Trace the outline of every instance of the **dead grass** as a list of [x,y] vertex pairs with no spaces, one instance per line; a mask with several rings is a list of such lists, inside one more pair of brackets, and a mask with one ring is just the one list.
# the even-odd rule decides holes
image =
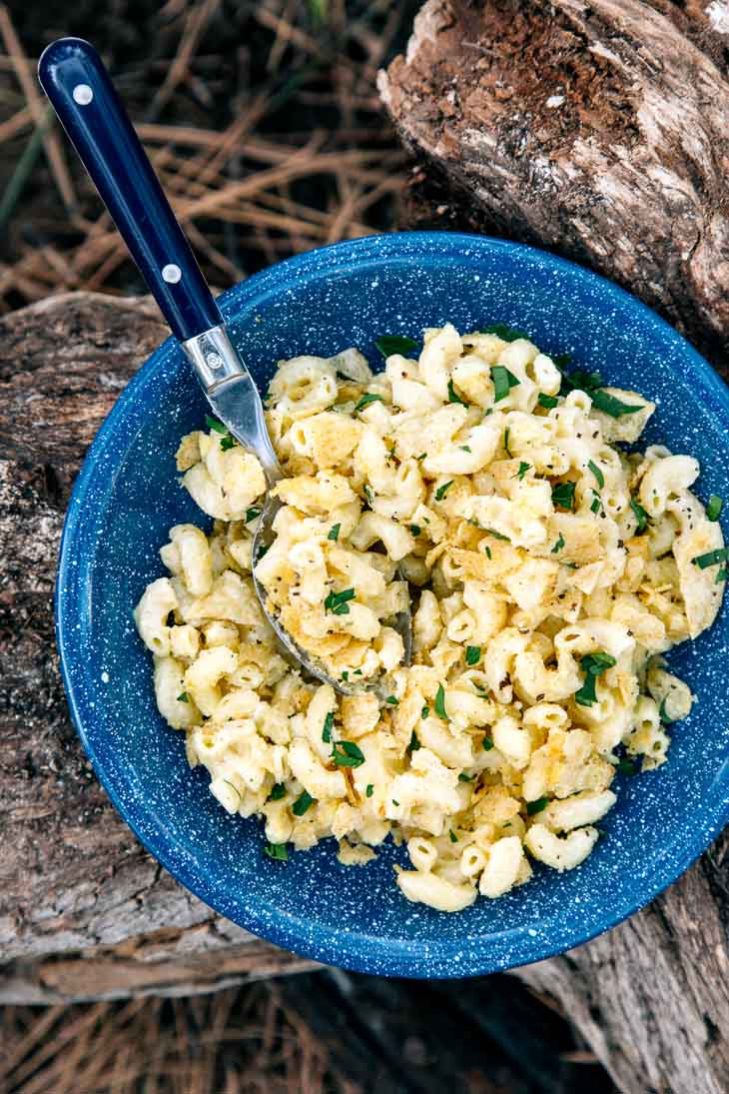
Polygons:
[[[163,184],[211,282],[219,289],[278,259],[320,245],[392,227],[405,181],[405,156],[386,121],[375,90],[376,71],[404,39],[413,5],[380,0],[265,0],[169,0],[165,5],[119,0],[99,16],[99,6],[78,0],[64,29],[94,39],[105,56]],[[35,80],[36,56],[57,31],[43,16],[44,3],[35,1],[25,15],[0,5],[0,143],[0,229],[5,229],[0,252],[0,311],[6,311],[57,292],[78,289],[114,292],[140,291],[141,283],[111,222],[57,125],[50,120]]]
[[147,998],[128,1001],[41,1008],[18,1006],[4,1008],[0,1030],[3,1048],[0,1057],[0,1089],[5,1094],[182,1094],[355,1094],[358,1089],[332,1071],[326,1050],[300,1018],[282,1003],[274,981],[180,999]]

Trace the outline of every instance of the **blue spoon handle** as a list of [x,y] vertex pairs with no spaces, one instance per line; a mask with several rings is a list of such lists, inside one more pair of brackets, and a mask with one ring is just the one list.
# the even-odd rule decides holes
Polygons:
[[118,229],[175,336],[183,342],[221,323],[221,315],[183,232],[174,215],[98,53],[88,42],[75,38],[61,38],[47,47],[39,61],[39,80],[113,218]]

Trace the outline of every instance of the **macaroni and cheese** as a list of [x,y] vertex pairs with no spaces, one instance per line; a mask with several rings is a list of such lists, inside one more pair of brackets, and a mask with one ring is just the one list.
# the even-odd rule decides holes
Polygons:
[[[227,812],[264,818],[267,853],[277,861],[333,835],[343,864],[366,864],[389,835],[406,845],[411,868],[398,868],[396,881],[405,897],[447,912],[463,909],[481,896],[494,899],[529,880],[534,860],[561,872],[583,863],[599,839],[598,823],[617,799],[611,786],[616,771],[651,770],[666,761],[670,724],[688,715],[694,698],[663,662],[665,651],[710,627],[720,606],[726,569],[717,497],[705,507],[690,490],[700,472],[697,460],[653,444],[642,453],[619,445],[636,442],[656,406],[634,391],[605,387],[597,375],[567,374],[527,338],[507,328],[462,335],[450,325],[425,331],[421,351],[407,339],[388,339],[385,371],[374,375],[361,353],[351,348],[330,359],[302,356],[280,364],[267,398],[267,424],[286,477],[273,488],[281,502],[270,547],[256,560],[251,548],[266,489],[262,466],[216,422],[183,438],[176,457],[183,484],[213,523],[208,534],[192,524],[174,526],[160,556],[170,575],[150,583],[135,612],[139,633],[153,655],[158,709],[171,727],[185,731],[189,763],[207,768],[212,793]],[[290,634],[336,678],[363,689],[349,696],[304,678],[280,653],[253,590],[252,567]],[[414,633],[412,664],[405,664],[402,640],[389,622],[412,600]],[[384,674],[389,685],[383,698],[366,686]]]

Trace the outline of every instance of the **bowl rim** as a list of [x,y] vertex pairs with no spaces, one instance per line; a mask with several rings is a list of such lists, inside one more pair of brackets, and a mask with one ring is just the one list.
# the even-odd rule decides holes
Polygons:
[[[599,936],[638,912],[681,876],[729,823],[729,758],[723,762],[711,786],[726,784],[722,797],[708,801],[701,818],[681,842],[682,854],[663,854],[638,888],[608,914],[603,912],[587,930],[563,924],[548,936],[528,933],[526,926],[508,934],[517,940],[518,957],[496,960],[485,945],[480,959],[461,962],[458,938],[424,945],[416,940],[385,940],[355,931],[305,930],[306,918],[283,914],[280,921],[258,914],[250,902],[243,913],[223,885],[191,870],[185,854],[160,831],[151,836],[144,831],[144,811],[137,800],[124,801],[101,756],[87,734],[73,678],[73,666],[71,601],[63,596],[64,588],[73,584],[74,553],[86,497],[99,466],[96,460],[146,380],[175,351],[176,341],[171,335],[148,356],[118,397],[89,446],[68,501],[60,545],[54,596],[55,632],[63,684],[72,721],[96,775],[119,815],[142,845],[177,881],[217,912],[264,939],[304,957],[360,972],[416,979],[460,979],[527,965],[562,953]],[[643,313],[668,339],[677,341],[695,369],[694,383],[719,403],[729,422],[729,389],[699,352],[665,320],[636,297],[603,276],[579,264],[536,247],[493,237],[459,232],[417,231],[378,234],[328,245],[287,258],[230,287],[218,297],[224,316],[239,299],[262,300],[276,289],[275,279],[286,272],[330,262],[335,275],[339,258],[349,258],[352,265],[363,257],[386,258],[395,256],[416,260],[424,255],[469,250],[516,252],[525,258],[597,284],[616,304]]]

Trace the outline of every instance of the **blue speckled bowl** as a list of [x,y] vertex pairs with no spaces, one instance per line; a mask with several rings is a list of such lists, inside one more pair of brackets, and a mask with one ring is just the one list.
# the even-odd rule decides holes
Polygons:
[[[327,963],[378,974],[434,978],[483,974],[534,961],[574,946],[620,922],[676,878],[729,820],[729,718],[725,712],[728,624],[725,610],[709,633],[672,653],[671,662],[700,698],[691,717],[676,727],[669,762],[657,772],[617,781],[619,803],[601,824],[607,835],[584,866],[563,876],[539,868],[530,884],[495,902],[484,900],[452,917],[406,901],[395,887],[391,866],[403,856],[387,845],[376,862],[356,869],[339,866],[331,840],[283,865],[265,858],[259,822],[228,817],[208,792],[205,770],[187,768],[182,736],[166,727],[154,707],[150,658],[134,631],[131,611],[148,581],[164,573],[157,554],[171,524],[202,518],[177,481],[173,456],[181,434],[200,426],[207,405],[178,348],[168,339],[130,383],[97,436],[76,483],[64,530],[57,588],[58,639],[70,708],[83,743],[114,805],[150,852],[187,887],[228,918],[281,946]],[[647,439],[699,457],[704,468],[698,492],[729,496],[729,394],[703,359],[674,331],[635,299],[596,275],[545,253],[501,241],[455,234],[414,233],[368,238],[323,249],[281,263],[227,292],[221,304],[254,375],[264,387],[278,359],[304,353],[327,355],[355,344],[379,367],[374,338],[397,332],[419,338],[422,328],[451,321],[464,332],[498,320],[527,330],[547,352],[572,352],[580,366],[602,369],[609,381],[635,387],[659,403]]]

